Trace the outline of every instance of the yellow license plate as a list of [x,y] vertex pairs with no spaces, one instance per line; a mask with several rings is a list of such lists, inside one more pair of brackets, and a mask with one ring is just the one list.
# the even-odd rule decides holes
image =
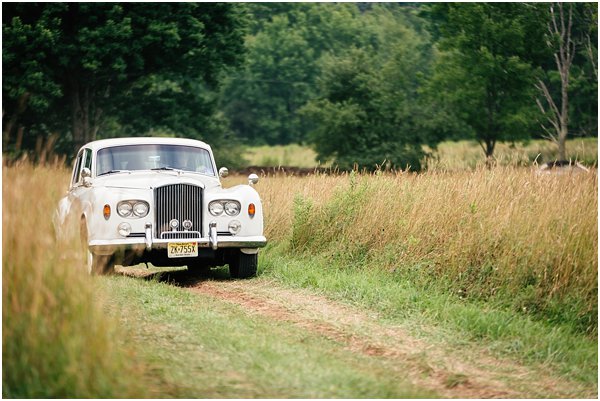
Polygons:
[[190,242],[188,243],[168,243],[168,258],[194,257],[198,257],[198,246],[197,242]]

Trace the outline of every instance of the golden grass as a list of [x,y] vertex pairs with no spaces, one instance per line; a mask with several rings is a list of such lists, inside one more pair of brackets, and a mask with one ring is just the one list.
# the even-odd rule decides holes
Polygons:
[[72,250],[77,243],[75,238],[65,245],[55,243],[51,219],[59,198],[64,194],[69,178],[67,169],[60,167],[35,167],[28,163],[19,163],[12,167],[3,166],[3,267],[2,271],[3,369],[3,397],[21,397],[81,398],[142,396],[147,393],[138,380],[140,371],[131,360],[132,352],[125,348],[117,324],[103,314],[101,297],[96,290],[94,280],[85,273],[82,262]]
[[572,305],[585,330],[597,328],[598,216],[597,173],[539,174],[535,169],[498,167],[491,170],[481,169],[471,172],[448,173],[437,171],[421,174],[384,174],[364,175],[346,174],[338,177],[319,175],[305,177],[277,176],[263,177],[257,187],[264,204],[267,239],[271,241],[289,241],[295,251],[317,252],[363,266],[367,260],[370,266],[451,282],[452,287],[469,295],[487,298],[503,293],[521,310],[535,312]]

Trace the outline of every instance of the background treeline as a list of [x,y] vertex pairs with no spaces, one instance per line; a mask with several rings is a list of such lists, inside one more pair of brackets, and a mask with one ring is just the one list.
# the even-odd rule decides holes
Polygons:
[[443,140],[472,139],[480,143],[484,155],[491,160],[498,142],[525,141],[532,138],[551,137],[564,148],[564,137],[597,136],[597,5],[592,3],[479,3],[459,4],[397,3],[349,3],[149,4],[116,3],[24,4],[3,4],[3,150],[12,155],[46,149],[71,155],[74,147],[94,138],[149,134],[176,135],[203,139],[215,146],[220,162],[234,166],[242,163],[238,144],[273,145],[299,143],[312,145],[322,162],[331,161],[343,168],[382,166],[423,168],[427,153]]

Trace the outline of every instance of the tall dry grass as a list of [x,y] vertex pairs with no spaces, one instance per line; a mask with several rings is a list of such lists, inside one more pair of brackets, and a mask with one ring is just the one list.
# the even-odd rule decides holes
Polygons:
[[3,224],[2,312],[3,368],[2,372],[3,396],[11,398],[49,397],[70,398],[131,397],[147,394],[139,380],[140,369],[132,360],[133,353],[125,347],[117,323],[103,314],[101,295],[97,292],[92,278],[86,275],[77,254],[71,250],[77,242],[73,238],[70,244],[60,245],[55,242],[51,219],[59,198],[65,193],[70,172],[59,166],[39,167],[23,162],[10,167],[4,166],[2,174]]
[[351,268],[379,268],[406,275],[407,279],[441,283],[461,296],[500,300],[523,312],[560,322],[567,322],[580,331],[597,332],[598,208],[597,172],[574,174],[538,174],[534,169],[497,168],[491,170],[481,169],[471,172],[386,175],[388,174],[296,177],[275,176],[263,178],[257,187],[264,202],[267,239],[274,242],[289,241],[291,252],[319,253]]

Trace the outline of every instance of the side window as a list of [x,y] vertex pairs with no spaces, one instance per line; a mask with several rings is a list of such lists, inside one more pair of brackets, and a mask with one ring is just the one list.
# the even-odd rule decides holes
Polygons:
[[91,149],[86,149],[84,150],[85,154],[85,160],[84,167],[90,169],[91,171],[92,167],[92,153]]
[[80,178],[80,171],[82,164],[84,153],[82,150],[78,155],[74,165],[74,167],[71,186],[73,187],[74,186],[79,182]]

